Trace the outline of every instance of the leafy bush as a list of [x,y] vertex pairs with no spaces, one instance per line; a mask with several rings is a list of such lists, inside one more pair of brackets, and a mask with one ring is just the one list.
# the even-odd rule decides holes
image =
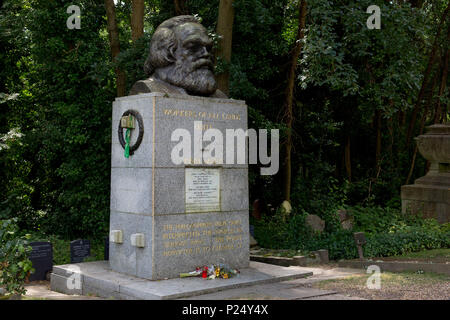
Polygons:
[[448,223],[447,223],[440,225],[440,229],[444,232],[450,232],[450,222]]
[[353,232],[346,230],[341,230],[331,233],[325,233],[317,235],[309,240],[306,245],[307,251],[312,251],[322,249],[327,249],[329,253],[329,257],[331,260],[346,259],[351,259],[357,257],[357,250],[353,238]]
[[1,54],[11,66],[4,72],[0,66],[1,79],[0,92],[17,93],[16,99],[10,99],[1,104],[7,111],[0,124],[1,133],[9,131],[12,127],[18,127],[23,137],[11,146],[9,151],[0,153],[0,163],[4,170],[0,170],[0,177],[4,183],[0,189],[0,216],[18,216],[20,229],[34,230],[39,227],[50,233],[68,237],[98,236],[108,231],[111,128],[111,103],[114,98],[113,67],[110,63],[109,45],[103,17],[106,12],[103,3],[84,1],[79,5],[83,7],[83,28],[77,32],[71,32],[63,22],[68,18],[65,9],[69,1],[59,1],[56,11],[55,4],[49,1],[33,1],[28,5],[15,1],[8,1],[0,15],[0,27],[10,31],[1,35]]
[[365,255],[368,257],[381,257],[404,254],[429,249],[433,249],[446,248],[450,247],[450,232],[442,232],[426,229],[422,227],[411,227],[406,230],[393,233],[384,233],[375,235],[368,239],[367,243],[364,248]]
[[255,222],[255,237],[257,240],[259,245],[265,248],[276,249],[301,249],[299,246],[305,239],[309,237],[312,232],[305,224],[305,215],[301,214],[295,215],[291,217],[284,217],[278,212],[272,217],[265,216],[260,220]]
[[31,169],[31,163],[23,157],[27,146],[24,142],[24,136],[21,132],[21,128],[14,128],[4,135],[0,135],[0,166],[3,170],[0,171],[0,180],[5,182],[0,185],[0,219],[9,219],[14,217],[18,218],[18,223],[20,227],[32,228],[36,225],[37,219],[33,208],[32,199],[34,195],[34,188],[30,183],[29,177]]
[[288,217],[284,217],[278,212],[271,218],[265,217],[261,220],[255,222],[255,237],[261,247],[272,249],[294,249],[306,252],[322,249],[327,249],[331,260],[358,258],[358,254],[353,235],[355,231],[365,232],[368,243],[364,246],[364,253],[366,257],[379,257],[403,254],[427,249],[450,248],[450,235],[449,224],[439,225],[435,219],[423,219],[416,216],[402,215],[399,210],[389,208],[356,206],[347,209],[354,219],[354,230],[348,230],[335,227],[336,211],[323,213],[321,217],[325,218],[327,224],[332,224],[334,228],[326,228],[322,234],[314,233],[305,224],[306,212]]
[[353,221],[354,231],[361,232],[368,234],[376,234],[386,232],[389,230],[399,228],[402,226],[413,225],[421,225],[427,222],[419,216],[409,215],[405,215],[398,209],[388,207],[384,208],[378,206],[372,207],[353,206],[347,208],[347,212],[353,217]]
[[17,231],[18,233],[17,219],[12,219],[8,220],[0,220],[0,285],[3,286],[8,294],[16,294],[23,295],[26,291],[24,287],[24,284],[31,271],[33,271],[32,264],[28,257],[32,249],[28,244],[29,235],[23,236],[18,236]]

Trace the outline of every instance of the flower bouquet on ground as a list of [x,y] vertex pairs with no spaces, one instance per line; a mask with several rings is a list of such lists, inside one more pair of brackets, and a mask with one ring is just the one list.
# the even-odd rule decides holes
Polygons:
[[220,263],[221,264],[199,267],[197,267],[195,271],[192,271],[188,273],[180,273],[180,278],[193,277],[201,277],[205,279],[211,280],[217,278],[228,279],[239,274],[239,270],[232,268],[226,264]]
[[201,267],[197,267],[195,271],[192,271],[188,273],[180,273],[180,278],[193,277],[197,277],[202,275],[202,269]]

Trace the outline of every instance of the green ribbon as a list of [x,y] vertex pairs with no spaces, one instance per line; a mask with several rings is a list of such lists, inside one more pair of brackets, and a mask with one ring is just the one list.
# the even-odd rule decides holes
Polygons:
[[125,136],[125,143],[126,141],[125,148],[125,152],[124,154],[125,158],[129,158],[130,148],[130,138],[131,132],[130,128],[127,128]]

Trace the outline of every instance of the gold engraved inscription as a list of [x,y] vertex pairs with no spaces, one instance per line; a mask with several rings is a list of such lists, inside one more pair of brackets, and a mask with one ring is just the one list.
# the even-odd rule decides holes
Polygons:
[[187,224],[169,224],[163,225],[163,232],[162,237],[164,250],[161,255],[166,256],[190,255],[203,254],[211,252],[229,251],[241,249],[244,241],[244,235],[241,220],[237,219],[233,220],[222,220],[211,222],[202,222]]
[[241,120],[241,115],[239,114],[219,113],[199,111],[188,110],[172,109],[163,109],[163,115],[171,117],[183,117],[196,119],[201,120]]

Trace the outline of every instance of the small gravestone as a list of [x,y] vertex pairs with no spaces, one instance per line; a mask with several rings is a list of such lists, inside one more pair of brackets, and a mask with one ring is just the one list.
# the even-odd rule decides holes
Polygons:
[[78,263],[83,262],[86,257],[90,256],[90,241],[88,240],[75,240],[70,243],[71,263]]
[[52,271],[53,263],[53,250],[51,242],[31,242],[30,245],[32,248],[29,258],[32,263],[32,266],[35,270],[30,276],[28,281],[46,280],[47,273]]
[[359,256],[360,260],[364,260],[362,245],[366,244],[366,240],[365,236],[363,232],[356,232],[358,233],[354,233],[354,239],[357,246]]
[[316,256],[318,257],[321,263],[329,263],[329,254],[328,250],[324,249],[320,249],[320,250],[315,251]]
[[350,230],[353,228],[354,220],[352,216],[345,210],[338,210],[337,212],[341,225],[344,230]]
[[109,260],[109,237],[107,236],[105,237],[104,246],[104,260]]
[[308,214],[306,217],[305,221],[306,223],[313,231],[318,232],[323,232],[325,228],[325,221],[320,218],[319,216],[311,214]]

